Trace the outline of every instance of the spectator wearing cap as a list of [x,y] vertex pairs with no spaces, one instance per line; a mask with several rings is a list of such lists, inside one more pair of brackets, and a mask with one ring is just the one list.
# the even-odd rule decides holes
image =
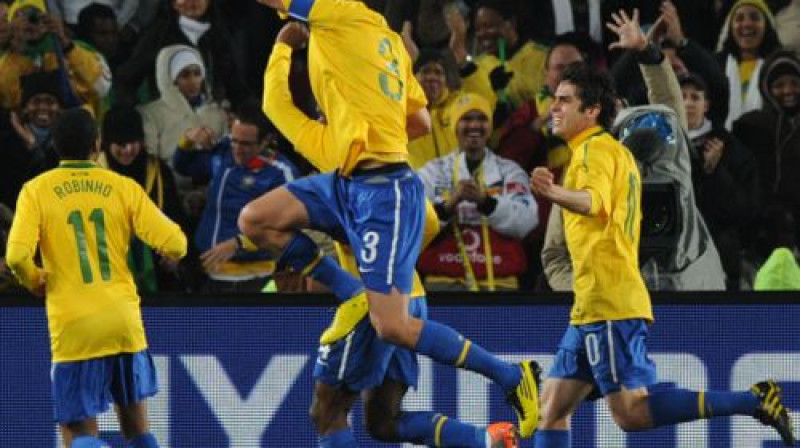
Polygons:
[[[186,230],[186,218],[178,194],[173,174],[165,162],[147,153],[144,140],[144,133],[141,116],[135,108],[124,106],[115,106],[106,113],[102,126],[101,144],[103,159],[102,164],[114,171],[131,178],[141,185],[147,194],[166,215]],[[185,289],[180,280],[183,276],[179,275],[178,263],[161,257],[152,251],[140,240],[134,237],[131,244],[128,256],[128,263],[140,291],[146,292],[169,291],[181,291]]]
[[58,158],[50,146],[50,128],[64,107],[60,91],[58,74],[51,72],[34,72],[20,78],[22,106],[18,111],[12,111],[2,117],[2,145],[3,162],[0,166],[0,201],[13,208],[16,202],[16,197],[25,181],[44,171],[58,165]]
[[203,267],[209,279],[208,288],[214,292],[259,292],[275,269],[274,257],[266,251],[249,251],[254,248],[246,238],[239,234],[237,221],[240,211],[248,203],[265,193],[294,179],[300,174],[295,167],[285,156],[268,148],[276,132],[261,110],[260,104],[248,103],[236,113],[229,134],[210,146],[205,146],[206,137],[201,128],[190,129],[174,155],[174,166],[178,173],[209,183],[207,198],[194,238],[194,245],[199,252]]
[[447,80],[450,65],[442,51],[436,49],[428,48],[420,50],[414,64],[414,73],[425,93],[428,103],[427,107],[431,116],[431,132],[425,135],[410,141],[408,146],[409,162],[414,169],[419,169],[429,161],[448,154],[457,149],[458,143],[450,122],[449,109],[463,93],[459,90],[449,88]]
[[750,150],[721,125],[715,125],[708,116],[712,101],[708,95],[709,91],[705,80],[697,74],[688,74],[679,78],[688,121],[688,135],[691,141],[692,178],[697,206],[707,225],[719,253],[726,275],[726,286],[728,290],[739,290],[741,286],[742,239],[748,232],[759,212],[759,185],[757,164]]
[[[746,144],[753,151],[760,174],[762,195],[761,204],[779,204],[793,214],[795,223],[799,222],[800,210],[800,167],[800,61],[792,51],[778,51],[764,63],[759,81],[759,87],[765,102],[760,109],[746,113],[734,123],[733,134]],[[768,229],[768,223],[762,223],[759,228]],[[800,227],[796,231],[800,236]],[[765,251],[758,251],[763,255]]]
[[[145,140],[148,151],[171,165],[175,149],[187,130],[197,128],[202,128],[206,138],[196,142],[204,149],[209,149],[226,131],[226,113],[220,106],[207,92],[205,80],[207,74],[205,66],[199,52],[194,48],[183,45],[175,45],[164,48],[160,53],[157,60],[156,71],[161,98],[140,107],[144,126]],[[186,183],[183,179],[179,179],[179,187],[183,188]]]
[[737,0],[729,11],[723,24],[717,46],[717,59],[724,71],[729,84],[729,95],[728,114],[724,126],[730,130],[734,121],[747,112],[759,109],[763,103],[763,98],[759,84],[760,75],[766,58],[781,47],[775,26],[774,16],[764,0]]
[[518,276],[526,271],[527,261],[522,239],[538,225],[537,205],[529,187],[529,176],[514,162],[496,155],[487,146],[492,127],[491,122],[492,109],[488,101],[477,94],[463,94],[452,107],[450,120],[458,142],[458,151],[428,162],[419,172],[424,184],[427,198],[432,202],[442,225],[439,237],[421,254],[417,269],[426,276],[426,287],[433,289],[466,290],[480,290],[519,289]]
[[19,81],[22,76],[38,71],[57,71],[62,78],[61,82],[62,96],[68,106],[87,104],[97,116],[101,111],[101,102],[111,87],[111,73],[102,55],[81,41],[71,39],[66,31],[61,20],[48,14],[43,0],[16,0],[8,10],[8,20],[11,26],[11,35],[8,50],[0,58],[0,106],[9,109],[15,109],[21,105],[21,92]]

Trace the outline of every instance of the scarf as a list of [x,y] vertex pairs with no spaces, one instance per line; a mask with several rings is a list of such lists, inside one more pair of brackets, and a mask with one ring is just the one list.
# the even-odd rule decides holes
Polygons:
[[700,127],[695,129],[688,129],[688,135],[690,140],[693,141],[700,137],[704,136],[712,130],[712,126],[710,121],[706,118],[704,118],[702,123]]
[[196,46],[199,40],[210,28],[211,24],[204,22],[200,22],[180,15],[178,23],[182,31],[194,46]]
[[756,66],[751,76],[746,93],[742,97],[741,86],[741,79],[739,75],[738,61],[732,55],[728,55],[726,60],[725,71],[726,76],[729,81],[729,108],[728,115],[725,122],[725,128],[731,131],[733,122],[745,113],[754,110],[760,109],[762,105],[762,98],[758,86],[759,75],[764,62],[762,58],[756,62]]

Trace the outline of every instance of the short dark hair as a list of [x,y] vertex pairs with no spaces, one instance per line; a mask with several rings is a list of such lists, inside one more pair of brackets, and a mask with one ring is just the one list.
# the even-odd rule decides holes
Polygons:
[[269,120],[264,113],[259,102],[252,100],[246,100],[239,105],[233,113],[235,120],[248,125],[252,125],[256,127],[258,131],[258,137],[259,141],[263,141],[267,136],[276,132],[274,126]]
[[581,112],[588,107],[595,106],[601,107],[597,120],[599,125],[607,129],[612,125],[616,110],[616,93],[611,75],[606,71],[589,65],[585,63],[575,63],[567,67],[562,75],[560,82],[567,82],[576,86],[576,93],[582,104]]
[[87,160],[95,149],[98,135],[97,125],[93,116],[86,110],[82,108],[73,108],[64,111],[54,122],[51,132],[53,146],[60,159],[81,160]]
[[95,25],[95,19],[109,19],[117,22],[117,17],[113,9],[105,4],[96,3],[92,3],[82,9],[81,9],[78,15],[76,30],[76,34],[79,39],[89,42],[91,42],[91,32]]

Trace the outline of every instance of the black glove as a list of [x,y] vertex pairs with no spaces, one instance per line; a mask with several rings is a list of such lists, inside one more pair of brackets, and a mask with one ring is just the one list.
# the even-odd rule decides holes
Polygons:
[[507,86],[513,76],[513,72],[506,71],[505,66],[500,65],[492,70],[489,75],[490,82],[493,90],[496,91],[503,89]]
[[502,127],[507,120],[511,115],[511,108],[509,104],[499,100],[496,104],[492,119],[493,125],[495,129]]

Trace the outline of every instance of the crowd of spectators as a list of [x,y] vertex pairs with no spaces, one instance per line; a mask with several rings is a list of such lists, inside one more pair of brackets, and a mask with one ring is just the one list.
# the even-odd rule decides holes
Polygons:
[[[651,289],[769,289],[797,287],[800,220],[800,62],[800,0],[667,0],[656,2],[581,0],[364,0],[402,36],[432,114],[432,133],[409,142],[410,164],[420,172],[441,223],[441,232],[421,257],[419,267],[430,289],[486,289],[559,290],[570,289],[569,259],[560,239],[561,211],[532,196],[527,179],[533,167],[546,165],[558,176],[570,159],[570,149],[549,131],[549,106],[561,72],[572,62],[604,66],[614,75],[621,111],[614,132],[638,157],[645,184],[641,267]],[[142,291],[259,291],[272,273],[274,254],[244,252],[236,236],[235,217],[248,200],[313,169],[269,124],[258,109],[267,58],[281,21],[271,10],[251,0],[0,0],[0,209],[5,220],[12,213],[23,182],[59,163],[49,144],[49,128],[63,110],[83,106],[95,116],[103,129],[101,165],[136,179],[161,208],[195,238],[188,261],[176,266],[163,262],[138,241],[132,241],[129,261]],[[309,87],[303,50],[293,57],[290,85],[295,105],[312,119],[321,119]],[[627,41],[606,25],[616,13],[633,16],[636,7],[645,42]],[[702,282],[671,280],[692,264]],[[13,288],[0,258],[0,290]]]

